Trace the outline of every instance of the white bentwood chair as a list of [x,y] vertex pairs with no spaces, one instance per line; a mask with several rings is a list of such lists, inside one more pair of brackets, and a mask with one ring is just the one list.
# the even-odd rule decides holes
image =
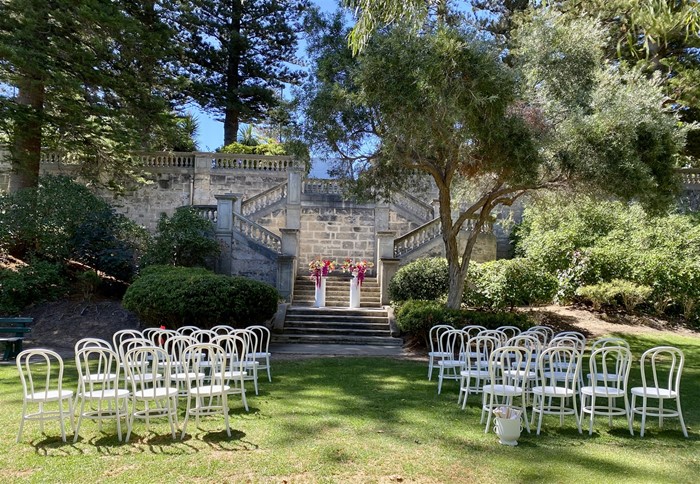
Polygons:
[[[678,418],[684,437],[688,436],[682,413],[680,399],[680,381],[684,363],[684,354],[680,349],[669,346],[661,346],[648,349],[640,359],[642,386],[632,388],[631,415],[633,421],[635,413],[642,416],[640,436],[644,436],[647,416],[658,418],[659,428],[663,427],[663,418]],[[674,400],[676,406],[675,410],[664,408],[664,400]],[[658,400],[658,407],[648,407],[648,399]],[[641,406],[636,405],[637,396],[643,400]]]
[[[20,377],[23,389],[23,400],[22,415],[16,442],[20,442],[22,436],[24,423],[29,420],[38,421],[40,425],[40,431],[44,433],[44,422],[48,420],[59,420],[62,440],[66,443],[65,420],[68,419],[72,430],[74,429],[73,391],[63,389],[63,378],[64,364],[62,358],[56,352],[45,349],[28,349],[19,353],[16,358],[16,364]],[[57,403],[57,410],[46,409]],[[34,412],[28,411],[35,405],[39,408]]]
[[498,406],[513,406],[514,398],[520,398],[520,408],[522,417],[529,434],[530,431],[526,408],[526,399],[527,381],[530,374],[531,351],[528,347],[510,346],[502,346],[492,351],[489,363],[489,383],[483,386],[483,391],[481,423],[483,423],[485,415],[488,414],[485,430],[486,434],[489,430],[493,413]]
[[449,325],[435,325],[429,329],[429,342],[430,350],[428,354],[429,359],[428,380],[432,379],[433,371],[435,367],[435,360],[449,356],[439,351],[437,343],[442,332],[455,329]]

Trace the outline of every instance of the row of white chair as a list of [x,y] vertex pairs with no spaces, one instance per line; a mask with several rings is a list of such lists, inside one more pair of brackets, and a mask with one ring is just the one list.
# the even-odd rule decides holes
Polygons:
[[[644,353],[640,361],[642,386],[631,389],[632,403],[628,400],[627,383],[632,362],[628,343],[620,338],[604,338],[593,342],[589,361],[590,371],[587,375],[587,385],[583,384],[581,361],[585,348],[585,336],[575,332],[560,333],[552,336],[546,346],[527,333],[517,334],[504,342],[501,331],[480,330],[477,335],[467,340],[468,331],[442,327],[437,337],[437,350],[433,349],[439,371],[438,394],[445,378],[461,381],[458,401],[465,408],[469,393],[483,393],[482,406],[482,422],[488,414],[486,428],[488,432],[493,409],[502,405],[513,405],[513,397],[521,397],[520,406],[529,432],[526,406],[532,397],[532,419],[539,414],[537,433],[540,433],[542,418],[544,414],[558,414],[562,423],[564,415],[575,415],[580,433],[584,413],[590,416],[589,435],[592,431],[595,414],[608,416],[611,424],[613,415],[626,416],[631,434],[633,417],[637,414],[642,416],[640,436],[644,435],[647,416],[658,417],[661,428],[664,418],[679,417],[683,434],[688,437],[682,415],[679,390],[684,358],[682,351],[672,347],[656,347]],[[664,400],[675,401],[676,409],[664,408]],[[658,399],[658,406],[652,410],[648,404],[649,399]],[[664,382],[660,378],[662,362],[667,365]],[[620,398],[624,400],[624,406],[618,408],[614,403]],[[638,397],[642,399],[642,405],[635,404]],[[559,399],[557,406],[552,404],[553,399]],[[599,404],[602,398],[607,404]],[[567,406],[566,401],[574,402]]]

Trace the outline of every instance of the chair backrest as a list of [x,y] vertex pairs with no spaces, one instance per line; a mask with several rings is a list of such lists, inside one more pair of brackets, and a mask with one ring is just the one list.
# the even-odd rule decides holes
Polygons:
[[467,325],[462,328],[462,329],[466,334],[465,338],[470,339],[478,335],[480,333],[479,332],[487,330],[488,329],[483,326],[477,325]]
[[684,365],[684,354],[679,348],[668,346],[658,346],[650,349],[644,352],[640,360],[642,383],[643,387],[651,387],[668,390],[670,392],[678,392],[680,387],[680,381],[682,372]]
[[499,340],[501,347],[505,344],[508,339],[506,333],[499,330],[493,330],[487,329],[478,333],[479,336],[486,336],[495,338]]
[[581,370],[582,352],[575,347],[571,346],[550,346],[542,351],[537,360],[537,380],[539,386],[560,387],[568,388],[575,393],[578,383],[580,380]]
[[61,394],[64,365],[63,361],[59,354],[51,350],[45,349],[28,349],[19,353],[16,358],[16,365],[19,372],[25,397],[34,394],[41,394],[48,395],[52,391],[57,391],[59,396]]
[[591,352],[593,352],[600,348],[612,346],[620,346],[630,349],[629,343],[622,338],[616,337],[611,337],[607,338],[600,338],[592,342]]
[[438,340],[441,333],[445,331],[451,330],[455,329],[449,325],[440,324],[434,326],[430,328],[429,333],[429,339],[430,351],[432,352],[436,351],[437,345]]
[[112,347],[117,353],[120,346],[122,341],[126,339],[140,338],[144,337],[141,331],[135,330],[130,330],[122,330],[116,331],[113,335],[112,339],[113,343]]
[[[169,356],[164,349],[153,346],[137,346],[127,350],[124,356],[125,368],[127,375],[127,379],[131,382],[132,388],[132,392],[150,392],[155,394],[154,389],[161,388],[170,388],[170,383],[171,369]],[[163,362],[161,366],[155,362]]]
[[226,378],[225,374],[229,369],[228,360],[223,349],[220,345],[212,343],[198,343],[188,346],[185,350],[185,357],[183,361],[186,377],[188,390],[191,390],[203,383],[202,375],[209,373],[211,385],[223,385]]
[[465,333],[459,329],[453,329],[444,331],[439,334],[438,343],[438,351],[448,355],[446,358],[451,359],[456,359],[465,351]]
[[547,326],[541,325],[537,325],[529,328],[524,332],[538,332],[544,334],[546,338],[546,341],[543,341],[543,345],[546,345],[554,336],[554,330]]
[[228,368],[233,372],[238,372],[238,377],[231,376],[225,384],[232,380],[243,380],[243,373],[245,370],[245,364],[247,356],[247,352],[248,342],[244,333],[222,335],[216,338],[213,343],[222,348],[225,356],[228,360]]
[[591,384],[595,386],[604,386],[626,392],[627,385],[631,364],[631,353],[629,349],[621,346],[609,346],[600,348],[592,352],[589,361],[590,374],[592,379]]
[[256,350],[259,346],[258,339],[258,333],[247,328],[235,334],[242,336],[246,344],[246,358],[254,362]]
[[164,348],[169,356],[172,368],[171,369],[171,373],[184,371],[183,356],[186,348],[192,345],[197,344],[197,340],[190,336],[182,335],[178,334],[177,336],[173,336],[167,339],[165,343]]
[[529,375],[532,356],[530,349],[522,346],[502,346],[492,351],[489,363],[489,376],[492,382],[500,382],[500,384],[523,388]]
[[181,334],[176,331],[168,329],[156,328],[147,328],[143,330],[143,337],[151,341],[154,346],[162,347],[166,347],[168,339]]
[[120,360],[121,363],[126,361],[124,358],[126,353],[130,350],[137,347],[144,347],[153,346],[152,342],[144,338],[140,337],[136,337],[128,339],[123,339],[117,349]]
[[188,335],[188,336],[195,332],[200,330],[200,328],[195,326],[189,325],[188,325],[180,327],[176,331],[182,335]]
[[502,332],[506,335],[506,339],[509,339],[522,333],[521,329],[515,326],[511,326],[505,325],[507,326],[501,326],[497,328],[497,330]]
[[101,392],[104,396],[104,392],[118,387],[120,367],[118,356],[116,352],[108,348],[92,346],[85,346],[76,353],[75,358],[79,379],[79,389],[93,392]]
[[511,338],[505,342],[505,346],[516,347],[521,347],[526,348],[530,351],[531,355],[537,355],[541,352],[542,346],[541,342],[535,335],[526,333],[521,333],[521,334]]
[[109,349],[113,349],[111,344],[107,341],[99,338],[82,338],[75,343],[74,350],[76,354],[82,349],[89,347],[93,347]]
[[213,331],[205,329],[200,329],[190,334],[190,336],[197,340],[198,343],[209,343],[219,335]]
[[271,338],[271,333],[269,329],[265,326],[259,325],[248,326],[247,330],[255,331],[258,337],[257,346],[256,352],[260,352],[267,353],[269,350],[269,346]]
[[226,335],[231,333],[236,330],[232,326],[226,325],[217,325],[213,327],[212,326],[211,331],[215,332],[218,335]]
[[491,336],[478,335],[468,340],[467,347],[468,348],[467,357],[468,368],[482,369],[487,367],[491,355],[495,349],[502,345],[498,338]]
[[565,338],[563,337],[570,338],[575,338],[582,341],[584,349],[587,342],[587,338],[583,333],[576,331],[563,331],[563,332],[556,333],[552,339]]
[[523,332],[520,334],[528,336],[533,337],[539,340],[542,347],[547,346],[550,340],[549,334],[545,331],[540,329],[535,329],[531,328]]
[[549,342],[548,347],[571,347],[576,349],[582,353],[585,349],[585,342],[576,337],[570,336],[560,336],[558,335]]

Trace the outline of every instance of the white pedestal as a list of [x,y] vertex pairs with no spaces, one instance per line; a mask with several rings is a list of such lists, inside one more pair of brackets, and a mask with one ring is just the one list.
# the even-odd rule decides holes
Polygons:
[[350,283],[350,299],[349,308],[360,308],[360,287],[358,281],[357,276],[353,276]]
[[321,277],[320,285],[316,285],[315,290],[315,298],[314,307],[325,307],[326,291],[326,277]]

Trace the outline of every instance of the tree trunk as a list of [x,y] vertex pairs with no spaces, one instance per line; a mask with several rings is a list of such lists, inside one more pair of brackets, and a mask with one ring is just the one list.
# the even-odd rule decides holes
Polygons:
[[462,271],[460,265],[460,254],[458,242],[458,237],[459,231],[453,231],[453,227],[451,204],[451,197],[447,180],[441,180],[438,184],[440,206],[439,207],[441,223],[442,236],[445,247],[445,253],[448,264],[449,280],[449,288],[447,304],[449,308],[457,309],[461,306],[465,275]]
[[226,81],[227,94],[226,97],[226,106],[224,110],[224,146],[236,141],[238,136],[240,111],[239,89],[242,82],[239,71],[243,45],[241,38],[241,19],[243,15],[243,6],[241,0],[234,0],[232,4],[231,20],[229,26],[229,45],[227,62]]
[[44,82],[29,75],[22,75],[17,82],[18,93],[16,101],[23,114],[22,121],[15,126],[13,136],[13,144],[11,148],[12,162],[12,173],[10,177],[9,190],[11,194],[21,189],[38,186],[42,137],[42,119],[44,103]]

